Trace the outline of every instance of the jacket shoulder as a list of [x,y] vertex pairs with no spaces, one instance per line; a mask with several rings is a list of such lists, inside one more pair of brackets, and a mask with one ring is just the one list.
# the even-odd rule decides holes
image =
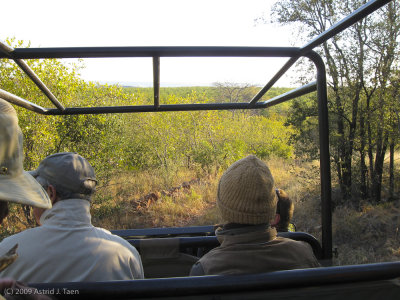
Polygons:
[[119,244],[131,252],[136,255],[139,255],[135,247],[133,246],[127,241],[119,236],[113,234],[109,231],[105,229],[97,227],[95,227],[95,229],[99,235],[99,237],[100,237],[106,240],[118,243]]
[[0,256],[7,252],[10,248],[14,246],[15,244],[20,243],[25,241],[27,236],[31,236],[38,232],[40,227],[36,227],[34,228],[30,228],[5,238],[0,242]]

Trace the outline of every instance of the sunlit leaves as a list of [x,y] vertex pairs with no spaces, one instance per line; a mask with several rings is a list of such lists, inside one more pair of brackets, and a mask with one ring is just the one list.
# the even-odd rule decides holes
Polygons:
[[[292,149],[288,144],[291,130],[284,126],[284,117],[278,115],[276,110],[264,115],[253,111],[205,111],[115,114],[50,116],[42,116],[17,107],[20,125],[24,135],[25,168],[29,169],[36,168],[39,162],[46,156],[56,152],[72,151],[77,152],[89,159],[95,168],[100,180],[106,180],[110,174],[119,170],[138,170],[160,168],[170,174],[181,168],[192,168],[210,172],[216,168],[225,167],[248,154],[255,154],[266,160],[269,156],[291,157]],[[28,60],[28,64],[48,87],[62,104],[67,107],[80,107],[130,105],[151,105],[153,100],[153,90],[144,88],[125,88],[86,82],[79,77],[79,72],[83,65],[79,62],[69,63],[54,59]],[[161,104],[215,103],[219,98],[235,102],[248,101],[252,94],[257,93],[257,88],[250,86],[229,84],[229,88],[234,94],[223,95],[228,91],[217,87],[161,88]],[[13,62],[1,60],[1,69],[0,88],[8,91],[46,108],[54,106]],[[22,47],[24,43],[12,41],[13,46]]]

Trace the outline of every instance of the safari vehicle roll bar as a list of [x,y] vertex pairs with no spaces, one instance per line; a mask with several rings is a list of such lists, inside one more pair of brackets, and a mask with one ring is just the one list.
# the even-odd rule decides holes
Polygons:
[[[109,113],[158,112],[173,111],[263,109],[317,90],[320,149],[320,173],[321,189],[322,251],[324,259],[332,259],[332,226],[331,203],[331,187],[327,93],[325,66],[320,56],[313,49],[389,2],[391,0],[371,0],[299,49],[295,47],[72,47],[50,48],[13,48],[0,40],[0,58],[13,59],[17,64],[51,101],[57,108],[45,108],[8,92],[0,88],[0,97],[14,104],[40,114],[51,115],[98,114]],[[133,106],[65,107],[51,92],[23,60],[28,59],[63,58],[100,58],[122,57],[153,57],[153,77],[154,105]],[[162,105],[160,97],[160,57],[290,57],[287,62],[259,92],[255,97],[248,102],[242,103],[177,104],[173,105]],[[266,101],[259,101],[262,97],[290,68],[300,57],[307,57],[315,64],[317,72],[316,81],[308,84]]]

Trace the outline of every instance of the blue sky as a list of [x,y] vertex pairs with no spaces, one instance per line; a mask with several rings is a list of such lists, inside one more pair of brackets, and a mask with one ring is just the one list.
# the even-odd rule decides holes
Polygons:
[[[303,46],[302,42],[292,40],[291,30],[272,24],[255,23],[255,19],[262,16],[268,16],[270,7],[275,0],[158,0],[106,0],[71,0],[67,1],[43,0],[15,0],[2,2],[2,15],[0,19],[0,40],[11,37],[30,42],[32,47],[93,46],[294,46]],[[225,82],[248,83],[264,85],[288,59],[252,58],[225,58],[221,59],[191,58],[161,58],[161,84],[206,85],[216,82]],[[82,77],[87,80],[105,82],[152,82],[151,58],[119,58],[117,59],[86,59]],[[290,86],[293,80],[286,76],[276,86]]]

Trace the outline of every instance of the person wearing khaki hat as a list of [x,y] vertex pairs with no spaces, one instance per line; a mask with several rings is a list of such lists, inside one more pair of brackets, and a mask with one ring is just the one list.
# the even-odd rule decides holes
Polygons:
[[217,194],[217,205],[222,219],[227,223],[215,231],[221,245],[206,254],[192,267],[190,276],[211,275],[224,275],[254,273],[260,273],[281,270],[316,267],[320,266],[309,245],[303,242],[277,237],[277,232],[275,228],[279,221],[279,216],[276,212],[277,208],[277,197],[274,185],[274,179],[267,165],[255,156],[251,155],[232,164],[220,178]]
[[51,155],[45,158],[36,170],[30,172],[47,192],[53,204],[53,208],[45,210],[38,208],[34,209],[34,215],[37,222],[40,226],[22,232],[5,239],[0,243],[0,253],[11,245],[19,242],[19,250],[23,259],[18,260],[4,271],[0,275],[15,278],[27,282],[54,282],[99,281],[143,279],[143,268],[140,256],[137,250],[126,241],[104,229],[95,227],[91,223],[90,202],[97,183],[94,170],[88,161],[77,153],[66,152]]
[[29,173],[23,170],[23,138],[21,130],[18,124],[18,120],[16,112],[10,103],[4,100],[0,99],[0,211],[0,224],[8,212],[8,202],[11,202],[43,208],[51,208],[51,202],[46,192]]
[[[18,118],[15,110],[11,104],[0,98],[0,225],[9,213],[8,204],[10,202],[46,209],[52,208],[51,201],[47,194],[40,184],[27,172],[23,168],[23,136],[20,128],[18,124]],[[1,277],[0,280],[0,292],[3,294],[6,289],[9,293],[4,297],[0,294],[0,299],[14,299],[12,292],[31,291],[30,299],[51,299],[44,295],[32,295],[34,289],[28,287],[14,279]],[[6,269],[21,258],[21,254],[18,250],[18,243],[15,243],[6,247],[0,254],[0,270]]]

